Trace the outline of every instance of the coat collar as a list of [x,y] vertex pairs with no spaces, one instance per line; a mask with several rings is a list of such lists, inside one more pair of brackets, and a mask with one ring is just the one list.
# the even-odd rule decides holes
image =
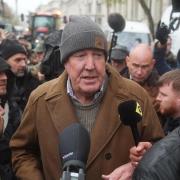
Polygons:
[[63,129],[70,125],[71,123],[76,122],[78,121],[71,103],[71,101],[68,95],[67,94],[66,86],[67,78],[67,74],[65,70],[61,76],[59,76],[56,80],[52,80],[55,82],[52,82],[52,87],[48,89],[47,93],[46,94],[45,99],[47,103],[47,106],[49,110],[51,117],[56,129],[59,134],[61,133]]

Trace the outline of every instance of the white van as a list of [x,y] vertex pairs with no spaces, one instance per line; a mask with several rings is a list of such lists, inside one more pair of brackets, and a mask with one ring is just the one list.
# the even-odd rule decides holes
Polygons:
[[[129,52],[136,44],[141,43],[146,43],[150,45],[151,45],[152,41],[152,37],[150,31],[148,27],[145,23],[134,21],[126,21],[126,24],[124,30],[122,32],[118,32],[116,33],[117,37],[117,45],[127,46],[126,47],[128,48]],[[113,31],[109,26],[109,28],[111,32],[111,37]],[[108,34],[107,39],[108,37],[108,41],[110,41],[110,37]],[[107,29],[105,33],[107,34]]]
[[[172,47],[171,49],[174,54],[177,55],[177,53],[180,48],[180,27],[176,30],[171,32],[170,35],[172,39]],[[169,28],[170,20],[171,12],[172,10],[172,6],[169,6],[164,12],[161,19],[161,22],[165,23]],[[180,12],[176,13],[173,13],[173,17],[179,17],[180,19]]]

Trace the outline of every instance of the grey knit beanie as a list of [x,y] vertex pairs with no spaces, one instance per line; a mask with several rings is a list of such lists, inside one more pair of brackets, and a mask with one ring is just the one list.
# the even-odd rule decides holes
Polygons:
[[104,51],[106,58],[107,56],[107,51],[108,53],[107,45],[107,41],[105,36],[103,32],[99,26],[88,17],[86,16],[71,16],[70,18],[70,22],[65,26],[63,31],[62,33],[62,37],[60,45],[61,61],[63,65],[66,61],[67,61],[68,57],[72,55],[74,53],[84,49],[98,49]]

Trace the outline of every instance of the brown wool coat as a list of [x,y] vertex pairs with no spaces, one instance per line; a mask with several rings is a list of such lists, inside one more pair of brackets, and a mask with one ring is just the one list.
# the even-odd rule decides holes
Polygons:
[[[18,178],[25,180],[39,180],[43,179],[50,180],[59,180],[62,173],[62,169],[58,147],[59,142],[58,137],[62,130],[73,122],[78,121],[74,110],[69,98],[66,93],[66,86],[67,74],[65,71],[59,78],[43,84],[36,89],[31,95],[27,106],[23,115],[22,121],[18,129],[12,139],[10,143],[12,150],[12,154],[13,168]],[[138,125],[142,141],[152,141],[150,140],[161,138],[163,135],[158,118],[153,108],[150,100],[145,90],[130,80],[123,78],[108,65],[107,66],[107,71],[109,78],[109,82],[106,94],[100,108],[91,137],[91,146],[87,164],[86,180],[100,180],[102,174],[107,174],[109,173],[119,166],[129,161],[129,150],[134,144],[133,138],[129,127],[123,125],[117,111],[118,104],[129,99],[136,99],[140,104],[143,111],[143,119]]]

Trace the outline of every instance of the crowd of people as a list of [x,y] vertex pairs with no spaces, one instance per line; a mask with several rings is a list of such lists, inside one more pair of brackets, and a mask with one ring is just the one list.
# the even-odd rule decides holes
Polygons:
[[[60,179],[64,170],[59,151],[59,135],[63,130],[74,122],[82,124],[89,134],[91,143],[86,168],[86,180],[93,180],[113,180],[180,179],[178,158],[180,154],[179,140],[180,122],[180,77],[179,60],[170,51],[171,40],[168,32],[162,37],[162,27],[158,29],[156,36],[157,40],[153,48],[147,44],[139,43],[129,52],[125,46],[114,46],[111,52],[111,61],[107,63],[108,55],[108,43],[104,33],[100,27],[87,16],[72,16],[63,30],[55,31],[34,48],[30,50],[28,42],[24,43],[14,37],[2,37],[0,45],[0,179],[4,180],[29,179],[55,179]],[[119,105],[131,99],[138,103],[143,118],[137,124],[137,129],[139,133],[139,143],[136,147],[131,130],[122,122],[122,118],[118,111]]]

